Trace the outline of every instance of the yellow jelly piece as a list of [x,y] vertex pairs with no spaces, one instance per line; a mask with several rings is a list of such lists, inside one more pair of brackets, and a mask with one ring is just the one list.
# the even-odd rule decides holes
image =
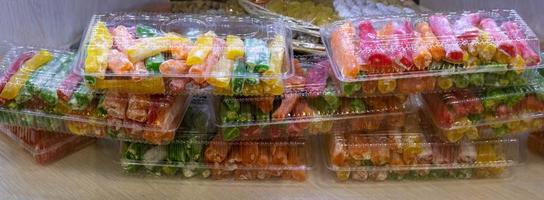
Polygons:
[[349,179],[350,175],[350,171],[338,171],[336,172],[337,178],[340,181],[347,181]]
[[120,91],[128,93],[139,94],[165,94],[165,86],[162,77],[154,77],[152,78],[147,78],[135,80],[136,79],[124,80],[119,80],[115,79],[111,80],[98,79],[93,87],[96,89],[104,89],[109,90]]
[[465,135],[471,140],[475,140],[479,138],[479,136],[478,129],[475,127],[470,127],[465,131]]
[[275,79],[272,78],[279,76],[282,72],[282,67],[284,63],[284,59],[285,49],[284,50],[285,43],[285,39],[280,35],[276,35],[272,40],[269,45],[270,57],[270,68],[264,72],[263,71],[263,76],[268,78],[263,79],[263,81],[270,85],[274,84]]
[[497,160],[497,156],[494,148],[493,145],[483,143],[485,144],[481,144],[477,145],[477,162],[484,163],[489,163]]
[[445,131],[445,133],[446,137],[449,142],[456,142],[462,139],[464,135],[464,131],[456,130],[447,130],[449,131]]
[[227,35],[226,40],[226,47],[227,45],[226,52],[226,58],[233,60],[237,59],[235,58],[240,58],[244,57],[244,43],[241,39],[240,37],[232,35]]
[[104,77],[102,76],[105,72],[107,68],[107,64],[109,52],[113,44],[113,40],[111,35],[109,31],[104,22],[97,22],[93,30],[94,30],[92,35],[87,46],[84,70],[85,70],[85,73],[92,74],[100,74],[99,79]]
[[165,36],[159,37],[142,38],[134,45],[127,49],[127,54],[131,62],[134,63],[141,61],[149,57],[159,54],[159,53],[169,51],[174,44],[183,43],[190,43],[189,39],[179,36],[175,34],[166,34]]
[[253,85],[245,84],[242,93],[245,95],[255,96],[260,95],[263,93],[263,88],[262,84],[257,85]]
[[517,56],[511,59],[511,61],[510,65],[513,66],[514,69],[516,69],[515,73],[519,74],[523,73],[523,72],[525,68],[525,61],[522,57],[521,55],[517,55]]
[[453,86],[453,82],[451,78],[447,77],[439,77],[437,81],[438,83],[439,88],[443,90],[445,90],[449,89]]
[[211,72],[212,76],[208,78],[207,77],[207,82],[211,85],[215,87],[228,89],[230,84],[230,76],[234,63],[234,61],[226,58],[227,57],[222,57],[218,62],[216,65],[212,66],[212,68]]
[[8,81],[0,94],[0,98],[11,100],[18,96],[21,89],[26,82],[29,78],[32,73],[40,67],[47,63],[53,59],[53,55],[48,51],[44,50],[41,50],[31,58],[24,63],[21,67]]
[[380,91],[380,93],[384,94],[393,92],[396,88],[396,80],[378,80],[378,91]]
[[211,32],[207,32],[207,33],[197,38],[196,42],[194,43],[194,47],[189,51],[187,60],[186,64],[191,65],[202,64],[207,56],[210,52],[212,48],[213,44],[214,37],[216,37],[215,33]]

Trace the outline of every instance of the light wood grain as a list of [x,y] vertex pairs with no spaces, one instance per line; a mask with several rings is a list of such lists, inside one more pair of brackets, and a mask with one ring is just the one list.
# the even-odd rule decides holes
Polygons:
[[485,180],[420,181],[350,184],[340,184],[335,182],[320,162],[314,164],[316,169],[311,172],[309,181],[303,183],[283,182],[253,182],[215,181],[195,179],[172,179],[131,176],[122,173],[118,164],[116,151],[110,142],[100,142],[76,153],[56,163],[46,166],[41,166],[34,163],[32,158],[5,136],[0,135],[0,199],[158,199],[316,199],[439,199],[443,200],[454,199],[544,199],[544,193],[541,186],[544,181],[544,160],[540,157],[530,154],[526,165],[516,168],[512,178]]

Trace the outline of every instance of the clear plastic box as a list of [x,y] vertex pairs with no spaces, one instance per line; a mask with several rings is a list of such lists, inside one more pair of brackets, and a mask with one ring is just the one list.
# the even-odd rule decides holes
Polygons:
[[19,144],[29,153],[33,156],[37,163],[43,165],[52,163],[80,150],[93,143],[94,143],[95,139],[87,137],[77,136],[67,134],[47,132],[48,131],[40,131],[32,129],[13,126],[0,126],[1,132],[3,132]]
[[459,90],[455,92],[426,94],[422,95],[423,103],[423,108],[427,117],[430,119],[436,128],[436,131],[447,138],[447,141],[455,142],[461,139],[465,136],[470,139],[475,139],[493,137],[500,137],[537,129],[543,127],[544,102],[541,97],[543,91],[540,85],[532,87],[518,87],[501,89],[485,90]]
[[[370,129],[384,127],[400,126],[404,125],[406,115],[416,111],[415,102],[405,96],[396,96],[353,98],[330,96],[326,97],[322,96],[300,96],[293,94],[284,96],[270,97],[247,97],[215,96],[213,105],[216,113],[216,122],[220,132],[225,136],[226,140],[258,138],[294,137],[303,135],[307,132],[314,133],[327,133],[327,130],[342,128],[349,130]],[[350,125],[342,127],[346,122]],[[288,133],[282,136],[281,133]]]
[[74,55],[70,51],[42,49],[31,47],[21,47],[13,46],[5,53],[0,69],[0,123],[57,132],[99,137],[111,137],[115,138],[145,141],[155,143],[163,143],[172,140],[174,136],[174,131],[180,126],[186,107],[186,100],[190,96],[184,95],[175,96],[130,94],[109,91],[103,92],[94,90],[86,86],[81,77],[74,72],[72,59]]
[[[523,70],[539,68],[541,60],[540,56],[539,40],[534,33],[514,10],[491,10],[487,11],[437,13],[431,14],[417,14],[393,16],[364,17],[349,19],[333,23],[321,29],[321,34],[333,67],[333,71],[340,81],[354,84],[373,85],[390,88],[389,93],[403,92],[410,93],[428,92],[438,90],[447,90],[472,86],[479,87],[485,85],[486,76],[497,79],[515,80],[523,76]],[[404,92],[400,87],[409,85],[413,86]],[[491,83],[490,87],[496,86]]]
[[[209,85],[238,94],[242,94],[241,89],[246,85],[265,88],[272,94],[280,94],[283,90],[283,80],[293,74],[292,62],[291,33],[281,21],[261,18],[226,16],[143,13],[118,13],[116,14],[94,15],[85,34],[77,60],[82,73],[93,87],[99,89],[118,90],[150,94],[181,93]],[[145,91],[139,87],[149,87]]]
[[508,174],[510,168],[520,163],[519,141],[515,138],[475,141],[460,143],[446,143],[435,137],[418,132],[414,133],[408,132],[392,132],[365,134],[358,132],[339,134],[331,134],[323,141],[324,149],[325,163],[327,167],[338,181],[343,182],[348,181],[353,182],[397,180],[417,180],[454,179],[462,179],[504,177]]
[[126,142],[122,144],[121,155],[121,164],[126,172],[132,174],[139,174],[144,173],[159,176],[174,176],[187,178],[196,177],[217,180],[229,179],[238,180],[282,180],[305,181],[308,177],[307,171],[311,169],[311,155],[310,146],[304,139],[294,140],[241,141],[237,142],[227,142],[223,141],[222,135],[213,136],[193,135],[184,135],[181,139],[168,145],[154,145]]

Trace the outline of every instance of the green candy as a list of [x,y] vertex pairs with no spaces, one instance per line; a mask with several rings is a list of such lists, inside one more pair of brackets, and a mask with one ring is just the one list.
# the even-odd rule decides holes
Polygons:
[[55,106],[58,102],[57,89],[59,85],[63,82],[65,78],[69,73],[72,67],[71,67],[73,59],[74,59],[74,55],[70,54],[72,55],[66,55],[61,57],[62,61],[61,67],[59,71],[57,71],[57,72],[53,78],[52,78],[46,83],[43,86],[40,90],[39,93],[40,98],[50,106]]
[[485,81],[484,76],[485,75],[481,73],[477,73],[475,74],[470,74],[469,77],[469,81],[472,86],[479,87],[483,86]]
[[154,56],[150,57],[145,60],[145,65],[147,70],[151,72],[159,72],[159,68],[162,63],[165,62],[165,58],[163,54],[161,53]]
[[344,83],[342,84],[344,93],[348,96],[351,96],[357,92],[361,90],[361,84],[355,83]]
[[239,137],[240,137],[240,131],[238,127],[233,127],[229,128],[226,128],[223,133],[223,137],[225,141],[231,141]]
[[464,88],[468,87],[470,81],[467,76],[463,75],[457,75],[453,77],[453,81],[456,87],[459,88]]
[[236,98],[229,96],[223,98],[223,102],[229,110],[237,112],[240,110],[240,105],[239,101]]
[[148,26],[140,24],[139,24],[137,25],[136,26],[136,36],[139,38],[155,37],[155,36],[159,35],[159,31],[158,30]]
[[253,70],[249,70],[249,73],[262,73],[270,68],[269,64],[270,62],[270,53],[265,41],[260,39],[252,38],[247,38],[244,43],[244,49],[246,61],[247,65]]
[[231,88],[234,94],[240,94],[243,92],[244,84],[247,81],[241,76],[243,76],[247,74],[247,69],[244,63],[241,59],[237,59],[234,64],[233,71],[233,76],[231,80]]

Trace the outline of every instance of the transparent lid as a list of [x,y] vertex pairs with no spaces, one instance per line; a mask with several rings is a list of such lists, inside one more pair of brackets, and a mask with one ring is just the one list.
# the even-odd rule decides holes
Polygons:
[[438,77],[447,75],[481,73],[488,72],[515,71],[520,72],[526,69],[538,68],[541,60],[539,55],[540,51],[538,39],[534,33],[514,10],[491,10],[487,11],[474,11],[390,16],[362,17],[339,21],[328,25],[321,30],[322,36],[336,76],[343,82],[386,81],[396,79],[415,79],[427,77]]
[[296,140],[275,140],[227,142],[223,140],[222,135],[213,136],[193,135],[185,135],[182,139],[168,145],[152,145],[126,142],[122,144],[121,155],[121,163],[125,170],[132,173],[144,171],[157,175],[176,175],[181,174],[186,177],[200,176],[205,178],[220,179],[231,177],[241,180],[259,180],[280,177],[300,181],[306,180],[306,170],[310,169],[311,154],[310,147],[304,139]]
[[422,95],[426,113],[439,128],[445,130],[450,130],[482,125],[488,125],[496,123],[544,117],[544,95],[543,97],[544,88],[541,76],[536,79],[533,79],[530,85],[519,87],[513,87],[497,89],[473,90],[459,90],[451,92],[426,94]]
[[427,135],[419,132],[415,133],[403,132],[387,132],[380,134],[363,134],[356,132],[350,133],[338,134],[331,134],[326,140],[323,145],[325,145],[326,164],[329,169],[336,172],[345,171],[363,171],[367,172],[380,171],[397,171],[422,170],[451,169],[484,168],[504,167],[516,165],[520,163],[519,141],[515,138],[508,138],[491,140],[469,141],[461,143],[447,143],[431,135]]
[[[183,88],[188,84],[198,87],[203,87],[207,85],[239,93],[244,84],[252,86],[262,84],[270,88],[278,87],[283,89],[282,80],[289,77],[293,72],[292,64],[291,33],[281,21],[259,18],[228,16],[196,15],[168,14],[119,13],[93,16],[81,47],[78,58],[78,65],[90,84],[104,89],[123,89],[115,82],[131,80],[162,78],[178,80],[173,84]],[[170,92],[158,83],[149,93],[159,93]]]

